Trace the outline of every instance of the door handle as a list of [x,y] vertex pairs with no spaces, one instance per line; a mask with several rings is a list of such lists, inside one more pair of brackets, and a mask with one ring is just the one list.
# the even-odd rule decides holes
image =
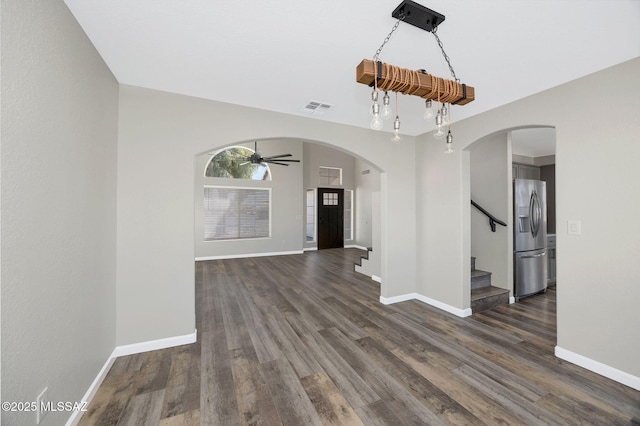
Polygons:
[[546,255],[546,252],[543,253],[534,255],[522,256],[520,256],[521,259],[530,258],[536,258],[541,257]]
[[529,220],[530,227],[530,231],[533,237],[534,235],[535,237],[535,226],[534,205],[534,198],[535,192],[532,192],[530,198],[529,210],[529,214],[530,222]]
[[538,199],[537,192],[534,190],[531,195],[530,204],[531,226],[532,235],[534,238],[537,236],[540,226],[541,214],[540,207]]

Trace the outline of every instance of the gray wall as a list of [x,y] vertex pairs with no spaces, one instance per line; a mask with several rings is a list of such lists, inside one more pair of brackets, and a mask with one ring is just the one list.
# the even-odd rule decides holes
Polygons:
[[[33,401],[44,388],[49,387],[49,401],[80,401],[115,347],[116,152],[118,89],[116,81],[62,1],[3,1],[1,20],[1,92],[1,120],[2,344],[2,401]],[[2,425],[34,425],[36,417],[34,412],[16,413],[2,411]],[[42,425],[63,424],[71,413],[48,413]]]
[[508,261],[512,245],[512,236],[510,204],[511,199],[510,158],[508,154],[508,136],[506,132],[488,137],[476,142],[469,147],[470,157],[470,187],[471,199],[480,205],[497,218],[508,224],[508,228],[496,224],[496,231],[492,233],[487,216],[474,207],[470,209],[471,249],[471,256],[476,256],[476,268],[487,271],[492,273],[492,285],[511,290],[513,282],[511,266],[512,262]]
[[[302,182],[304,163],[292,163],[288,166],[271,165],[270,169],[272,177],[272,181],[255,181],[204,177],[204,171],[210,155],[196,156],[196,163],[194,173],[195,250],[196,258],[223,257],[264,253],[276,253],[301,251],[303,246],[303,224],[304,217],[301,205],[304,193]],[[204,215],[203,202],[204,196],[203,185],[226,186],[240,186],[266,188],[271,188],[271,238],[219,241],[204,241],[203,219]],[[265,156],[288,153],[292,154],[291,158],[302,160],[303,142],[287,139],[267,141],[259,141],[258,148]],[[254,143],[244,144],[253,149]]]
[[[373,244],[373,235],[376,229],[379,231],[380,224],[374,225],[373,220],[373,215],[376,209],[379,209],[379,197],[375,201],[373,194],[380,192],[380,173],[373,167],[369,164],[361,160],[357,160],[355,170],[356,200],[356,244],[363,247],[371,247]],[[363,174],[364,170],[368,173]],[[377,226],[374,231],[374,226]]]
[[[382,297],[391,297],[415,292],[415,168],[404,160],[413,156],[415,145],[414,138],[406,136],[400,146],[392,144],[388,133],[374,131],[184,96],[121,85],[118,147],[117,344],[121,345],[193,333],[195,325],[194,304],[194,156],[239,141],[288,138],[303,141],[324,143],[360,157],[366,154],[366,160],[385,172],[382,177],[381,246]],[[404,204],[402,209],[393,208]]]
[[[640,341],[632,333],[640,328],[640,317],[637,313],[637,302],[640,298],[640,288],[637,284],[640,268],[637,255],[640,251],[640,222],[615,220],[616,215],[638,211],[637,183],[640,179],[640,146],[637,142],[640,131],[640,86],[637,81],[640,70],[640,58],[627,62],[454,124],[454,133],[457,155],[441,156],[442,144],[428,135],[418,138],[417,149],[418,182],[422,182],[418,198],[419,220],[432,225],[423,228],[418,240],[418,256],[428,259],[419,270],[418,290],[423,294],[461,308],[469,307],[469,277],[467,264],[470,254],[469,159],[463,148],[488,135],[510,129],[541,125],[556,127],[556,198],[558,267],[557,271],[558,339],[559,347],[635,376],[640,376]],[[567,220],[582,220],[582,236],[567,235]],[[616,105],[616,113],[602,121],[602,105]]]

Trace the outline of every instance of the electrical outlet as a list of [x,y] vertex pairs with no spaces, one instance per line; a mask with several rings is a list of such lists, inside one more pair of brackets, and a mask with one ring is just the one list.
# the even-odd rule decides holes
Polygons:
[[48,387],[45,387],[43,391],[38,395],[36,401],[37,405],[36,410],[36,424],[40,424],[40,423],[48,411],[46,410],[42,410],[43,407],[47,405],[48,399]]

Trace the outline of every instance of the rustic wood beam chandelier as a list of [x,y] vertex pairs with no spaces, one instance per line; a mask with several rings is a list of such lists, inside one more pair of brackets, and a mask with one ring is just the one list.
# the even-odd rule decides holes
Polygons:
[[[453,153],[452,147],[453,137],[451,132],[450,109],[451,105],[463,105],[467,104],[475,99],[475,91],[473,87],[461,84],[455,73],[441,41],[437,34],[437,26],[445,20],[444,16],[410,0],[403,0],[391,14],[397,21],[390,32],[376,52],[372,60],[364,59],[356,68],[356,82],[373,87],[371,112],[373,116],[371,123],[373,129],[378,130],[382,129],[382,120],[392,117],[388,92],[396,92],[396,117],[394,121],[394,136],[392,141],[398,144],[401,140],[397,97],[398,93],[416,96],[425,99],[426,110],[424,116],[426,120],[434,117],[432,106],[433,100],[441,104],[435,115],[436,129],[433,134],[436,139],[443,139],[446,134],[447,149],[444,153]],[[382,50],[401,22],[408,23],[433,34],[439,46],[453,76],[453,81],[431,75],[424,70],[411,70],[382,62],[379,57]],[[378,93],[381,89],[384,93],[382,110],[378,102]]]

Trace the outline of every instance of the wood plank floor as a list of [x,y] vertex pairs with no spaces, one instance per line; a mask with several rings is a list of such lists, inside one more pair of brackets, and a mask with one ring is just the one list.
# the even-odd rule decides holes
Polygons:
[[611,425],[640,424],[640,393],[557,358],[553,354],[556,338],[555,291],[551,288],[547,293],[461,319],[414,300],[388,306],[379,304],[379,285],[352,270],[362,252],[356,249],[331,249],[298,255],[199,262],[196,267],[196,307],[198,340],[195,344],[118,358],[82,418],[80,425],[426,425],[449,424],[480,425],[554,424]]

